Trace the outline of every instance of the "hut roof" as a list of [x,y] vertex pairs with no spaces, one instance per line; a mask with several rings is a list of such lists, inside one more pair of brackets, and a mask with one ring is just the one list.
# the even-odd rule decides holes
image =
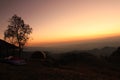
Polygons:
[[17,49],[18,47],[13,44],[11,44],[5,41],[0,39],[0,48],[6,48]]

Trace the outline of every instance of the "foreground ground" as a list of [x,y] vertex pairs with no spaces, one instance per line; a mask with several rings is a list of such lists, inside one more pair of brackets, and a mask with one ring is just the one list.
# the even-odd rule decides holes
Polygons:
[[9,64],[4,63],[0,63],[0,80],[120,80],[120,73],[119,69],[110,68],[104,67],[98,67],[90,65],[84,64],[80,63],[82,64],[71,65],[67,65],[55,66],[57,67],[53,66],[48,66],[44,65],[39,62],[31,62],[33,61],[29,62],[25,65],[21,66],[17,66]]

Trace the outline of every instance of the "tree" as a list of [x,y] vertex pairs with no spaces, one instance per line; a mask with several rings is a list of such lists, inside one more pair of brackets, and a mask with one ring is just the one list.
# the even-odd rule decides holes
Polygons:
[[19,55],[20,57],[22,50],[23,52],[23,48],[28,40],[29,40],[29,36],[32,32],[32,28],[27,24],[25,24],[23,19],[20,17],[16,15],[13,15],[11,19],[10,17],[8,28],[7,26],[7,30],[5,30],[4,34],[4,38],[6,41],[19,47]]

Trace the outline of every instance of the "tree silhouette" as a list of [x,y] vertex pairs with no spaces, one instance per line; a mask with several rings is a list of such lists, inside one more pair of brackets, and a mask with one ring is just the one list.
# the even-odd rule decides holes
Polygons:
[[4,35],[4,39],[8,42],[13,44],[19,47],[19,55],[20,57],[22,50],[23,52],[23,47],[24,47],[29,38],[29,36],[32,32],[32,28],[27,24],[25,24],[23,19],[20,17],[16,15],[13,15],[11,19],[10,17],[8,28],[7,26],[7,30],[5,30]]

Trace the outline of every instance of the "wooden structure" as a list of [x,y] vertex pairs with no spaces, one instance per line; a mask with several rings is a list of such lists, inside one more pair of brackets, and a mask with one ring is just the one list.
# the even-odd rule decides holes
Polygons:
[[0,57],[4,57],[12,55],[15,55],[16,51],[17,53],[18,47],[5,41],[0,39]]

